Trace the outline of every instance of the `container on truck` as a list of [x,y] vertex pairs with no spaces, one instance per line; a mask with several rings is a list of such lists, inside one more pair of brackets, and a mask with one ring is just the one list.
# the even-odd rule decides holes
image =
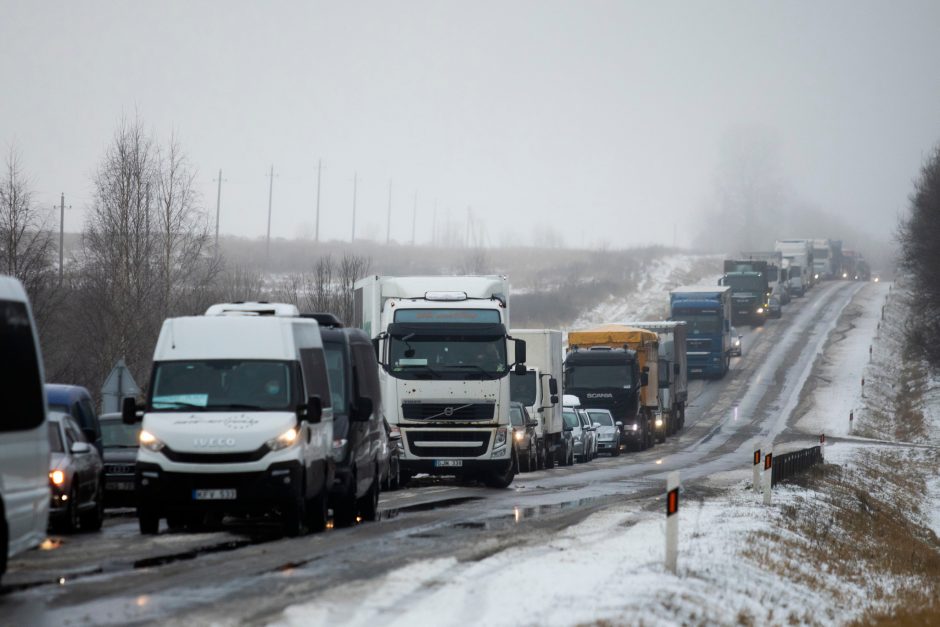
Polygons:
[[731,342],[731,288],[726,286],[711,287],[707,286],[687,286],[677,288],[670,292],[670,320],[686,322],[686,340],[689,378],[695,376],[717,378],[722,378],[729,369]]
[[782,253],[785,259],[789,259],[791,263],[791,271],[790,276],[791,280],[794,278],[792,269],[794,265],[799,268],[800,274],[800,282],[804,292],[812,287],[814,283],[814,268],[813,239],[796,239],[776,240],[774,250]]
[[632,442],[642,449],[654,445],[654,439],[665,437],[665,423],[660,412],[658,388],[659,338],[655,332],[618,324],[608,324],[584,330],[573,330],[568,333],[568,351],[565,361],[564,390],[568,393],[577,395],[586,408],[598,407],[611,410],[614,417],[625,425],[625,433],[639,440]]
[[[561,330],[537,329],[512,329],[512,337],[526,342],[526,373],[510,375],[510,398],[525,405],[530,417],[537,421],[536,432],[536,449],[537,469],[553,467],[556,459],[562,459],[564,454],[562,437],[563,427],[562,409],[559,402],[562,392],[562,380],[563,340]],[[514,343],[510,343],[510,360],[515,361]]]
[[219,519],[226,514],[279,514],[286,535],[298,535],[308,529],[322,530],[327,522],[328,490],[334,476],[331,452],[333,441],[331,394],[319,326],[315,320],[300,317],[295,306],[269,303],[240,303],[212,306],[205,315],[165,319],[155,347],[150,385],[144,407],[138,408],[134,398],[125,398],[122,414],[126,424],[142,421],[135,478],[138,501],[137,513],[141,534],[155,534],[163,517],[171,528]]
[[648,321],[637,322],[631,321],[624,324],[658,333],[659,339],[659,358],[658,375],[659,405],[666,421],[667,433],[671,435],[684,428],[686,402],[688,401],[687,323],[680,321]]
[[[452,475],[465,479],[477,479],[493,487],[508,487],[518,469],[511,441],[509,370],[525,372],[526,342],[509,337],[509,282],[505,276],[426,276],[404,277],[370,276],[355,283],[356,323],[372,337],[380,359],[385,415],[393,431],[400,435],[400,472],[403,483],[417,473]],[[515,342],[515,364],[509,361],[507,343]]]

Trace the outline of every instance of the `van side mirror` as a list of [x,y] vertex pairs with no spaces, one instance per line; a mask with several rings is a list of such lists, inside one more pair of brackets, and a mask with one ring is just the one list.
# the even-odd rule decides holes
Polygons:
[[303,417],[310,423],[319,423],[322,419],[322,402],[320,396],[314,395],[309,397],[305,408],[307,414]]
[[643,372],[640,377],[641,387],[644,387],[649,385],[649,376],[647,372]]
[[[558,387],[557,380],[554,376],[549,379],[549,391],[552,396],[557,396],[558,392]],[[554,400],[553,403],[557,403],[557,400]]]
[[352,421],[363,422],[367,422],[373,414],[374,406],[372,399],[368,397],[358,397],[355,402],[354,410],[351,414]]
[[122,402],[122,423],[129,425],[133,425],[138,423],[137,408],[138,410],[136,399],[132,397],[125,397]]

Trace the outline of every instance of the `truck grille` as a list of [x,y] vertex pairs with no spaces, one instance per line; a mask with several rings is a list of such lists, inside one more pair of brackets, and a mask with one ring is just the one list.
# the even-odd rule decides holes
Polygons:
[[438,431],[406,430],[405,435],[409,449],[413,454],[419,457],[437,458],[458,457],[478,457],[486,453],[489,446],[491,435],[491,431]]
[[402,402],[402,415],[404,419],[415,420],[442,420],[469,421],[492,420],[495,413],[495,402],[473,403],[438,403]]
[[687,342],[687,350],[690,352],[710,351],[712,347],[712,339],[689,339]]

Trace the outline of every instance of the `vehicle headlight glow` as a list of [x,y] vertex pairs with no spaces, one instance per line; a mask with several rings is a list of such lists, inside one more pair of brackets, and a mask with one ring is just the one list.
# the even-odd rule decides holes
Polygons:
[[639,424],[637,423],[633,423],[635,424],[630,425],[631,430],[634,431],[638,431],[639,429]]
[[[280,435],[268,441],[267,445],[270,449],[275,451],[290,447],[292,445],[298,440],[298,431],[296,427],[291,427]],[[334,440],[334,448],[336,444],[336,440]]]
[[514,432],[514,439],[519,442],[523,441],[525,437],[525,431],[519,430],[518,430]]
[[760,314],[764,313],[764,309],[763,307],[759,307],[757,310],[757,313]]
[[139,444],[143,447],[153,452],[158,452],[166,445],[151,433],[145,430],[141,430],[139,436]]
[[63,471],[59,470],[56,470],[49,472],[50,481],[56,486],[60,486],[64,483],[65,477]]
[[664,423],[662,418],[661,416],[657,416],[655,420],[655,426],[658,428],[662,427]]

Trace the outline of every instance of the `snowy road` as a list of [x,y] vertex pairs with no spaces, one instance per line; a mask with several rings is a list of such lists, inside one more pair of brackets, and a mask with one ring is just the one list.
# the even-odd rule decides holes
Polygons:
[[[12,562],[0,603],[0,624],[125,624],[140,621],[187,624],[218,623],[263,623],[278,619],[285,606],[314,600],[318,593],[352,580],[364,580],[397,569],[416,559],[451,558],[471,562],[520,544],[536,545],[549,533],[564,529],[614,503],[634,502],[637,508],[656,507],[666,471],[681,469],[686,494],[707,493],[720,479],[721,473],[747,465],[753,445],[773,435],[779,443],[803,441],[816,436],[789,426],[814,362],[844,308],[866,284],[829,281],[786,308],[784,318],[745,332],[743,357],[734,359],[730,375],[720,382],[693,382],[686,429],[678,436],[646,452],[518,476],[510,489],[499,491],[428,480],[417,487],[382,495],[383,521],[296,539],[279,539],[262,529],[234,527],[210,534],[164,533],[152,539],[138,535],[134,517],[111,517],[102,533],[69,536]],[[421,589],[408,588],[400,594],[421,595]]]

